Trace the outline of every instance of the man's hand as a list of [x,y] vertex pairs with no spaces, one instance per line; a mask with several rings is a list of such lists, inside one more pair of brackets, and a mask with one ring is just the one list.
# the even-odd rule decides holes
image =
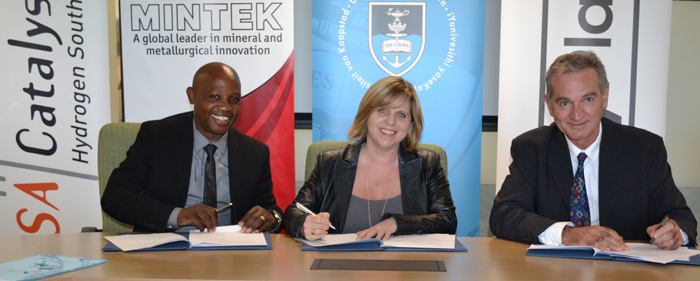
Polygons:
[[673,250],[678,248],[684,243],[684,239],[680,228],[677,224],[673,219],[669,219],[663,227],[659,228],[659,223],[648,227],[646,230],[650,237],[654,239],[653,245],[655,245],[662,249],[669,250]]
[[326,212],[322,212],[314,216],[310,215],[306,216],[302,229],[302,232],[306,240],[313,241],[324,237],[328,234],[328,230],[331,224],[329,220],[330,214]]
[[356,234],[358,234],[357,240],[375,238],[387,241],[390,237],[397,229],[397,225],[396,220],[392,217],[391,217],[375,225],[368,229],[360,231]]
[[239,222],[238,224],[241,228],[241,231],[245,233],[250,233],[254,232],[258,233],[270,230],[274,228],[277,224],[277,220],[271,213],[259,206],[255,206],[251,208]]
[[569,246],[591,246],[604,251],[615,251],[619,252],[624,251],[629,251],[629,247],[624,242],[621,236],[620,236],[613,230],[609,228],[601,226],[595,226],[575,227],[565,226],[562,232],[562,244]]
[[178,215],[177,219],[177,223],[180,227],[190,225],[195,225],[202,233],[206,227],[207,231],[213,232],[216,230],[217,222],[217,218],[215,209],[209,206],[202,204],[198,204],[187,208],[182,209]]

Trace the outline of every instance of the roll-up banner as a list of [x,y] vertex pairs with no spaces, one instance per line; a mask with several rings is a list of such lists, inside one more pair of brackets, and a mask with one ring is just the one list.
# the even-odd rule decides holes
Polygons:
[[424,115],[425,125],[421,142],[439,145],[447,151],[449,182],[459,221],[457,235],[462,236],[478,236],[479,226],[482,96],[484,26],[485,0],[403,1],[374,1],[352,0],[324,1],[314,0],[312,13],[313,45],[313,141],[328,140],[347,140],[347,132],[356,114],[360,100],[371,84],[386,76],[402,76],[416,87]]
[[76,232],[87,226],[100,228],[102,224],[97,171],[97,141],[100,128],[110,120],[108,42],[106,1],[14,1],[4,1],[0,14],[3,30],[0,34],[0,55],[2,59],[0,78],[3,90],[0,94],[3,101],[0,105],[0,127],[4,133],[0,137],[0,236]]
[[551,63],[560,55],[577,51],[594,51],[604,64],[610,84],[608,106],[604,116],[616,122],[646,129],[661,136],[665,134],[666,105],[671,19],[671,0],[592,0],[570,1],[535,0],[503,0],[501,18],[501,42],[499,100],[499,124],[497,162],[497,190],[508,173],[510,161],[510,146],[512,139],[522,133],[539,126],[549,125],[553,120],[549,114],[543,96],[545,91],[544,74]]
[[125,122],[138,122],[159,119],[192,110],[184,90],[191,85],[194,74],[198,68],[207,63],[216,61],[228,64],[238,72],[241,83],[241,112],[233,126],[242,132],[270,146],[272,176],[277,203],[283,208],[291,203],[295,195],[294,164],[294,127],[293,68],[294,64],[293,1],[266,1],[232,0],[221,2],[190,0],[121,0],[120,5],[124,110]]

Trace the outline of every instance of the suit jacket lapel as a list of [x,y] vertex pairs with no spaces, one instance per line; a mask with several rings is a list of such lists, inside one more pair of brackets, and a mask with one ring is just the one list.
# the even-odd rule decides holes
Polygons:
[[182,123],[178,126],[179,130],[174,134],[177,139],[169,143],[173,145],[169,151],[172,158],[168,157],[163,161],[171,161],[175,162],[175,179],[174,195],[180,207],[184,207],[187,199],[191,172],[194,136],[192,121],[193,123],[192,115],[185,115],[178,122]]
[[399,170],[401,189],[402,205],[404,214],[416,214],[421,211],[412,209],[415,204],[416,195],[419,190],[419,180],[421,163],[421,159],[416,156],[409,153],[404,149],[403,144],[399,150]]
[[625,161],[619,155],[622,148],[620,144],[617,140],[619,139],[613,126],[617,126],[606,119],[602,121],[603,129],[599,155],[599,181],[598,185],[599,203],[599,212],[600,224],[604,225],[605,219],[611,216],[612,207],[618,199],[621,182],[621,171],[624,171]]
[[237,215],[237,203],[234,199],[238,193],[240,189],[241,177],[241,171],[244,170],[240,155],[239,155],[239,147],[236,136],[236,131],[232,129],[229,129],[228,136],[228,143],[227,143],[229,170],[230,201],[233,204],[231,209],[232,213],[231,222],[238,222],[240,218]]
[[547,154],[547,161],[548,177],[554,179],[554,187],[560,195],[566,206],[569,206],[570,202],[571,190],[573,183],[573,175],[569,150],[564,134],[553,124],[553,128],[552,137],[550,141],[549,150]]
[[352,192],[358,166],[357,162],[359,155],[362,142],[357,142],[348,148],[340,158],[336,167],[335,173],[333,177],[334,183],[328,183],[334,185],[335,195],[335,199],[338,210],[340,221],[338,222],[331,222],[336,226],[340,225],[336,232],[340,233],[343,231],[343,227],[345,223],[349,206],[349,202],[352,196]]

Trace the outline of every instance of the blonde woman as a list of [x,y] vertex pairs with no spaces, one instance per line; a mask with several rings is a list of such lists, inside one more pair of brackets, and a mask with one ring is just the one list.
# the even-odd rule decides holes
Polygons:
[[319,154],[316,166],[297,196],[295,200],[319,215],[310,216],[292,204],[284,214],[285,229],[292,237],[313,240],[322,238],[329,233],[358,233],[358,239],[376,238],[387,240],[392,235],[431,233],[456,233],[457,220],[448,182],[437,153],[417,147],[423,128],[423,117],[416,91],[412,84],[400,77],[386,77],[376,82],[368,89],[360,103],[358,112],[347,136],[357,141],[341,149],[330,150]]

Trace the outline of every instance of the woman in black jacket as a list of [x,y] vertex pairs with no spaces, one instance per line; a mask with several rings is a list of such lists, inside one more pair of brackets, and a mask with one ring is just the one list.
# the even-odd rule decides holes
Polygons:
[[373,84],[363,97],[353,124],[348,133],[349,138],[358,140],[344,148],[326,151],[319,154],[316,166],[294,201],[300,203],[319,215],[311,217],[293,204],[288,207],[284,216],[285,229],[292,237],[310,240],[320,239],[329,233],[329,228],[332,233],[358,233],[358,239],[376,238],[387,240],[392,235],[432,233],[456,233],[457,220],[448,182],[436,152],[417,148],[423,130],[423,118],[415,87],[400,77],[386,77]]

